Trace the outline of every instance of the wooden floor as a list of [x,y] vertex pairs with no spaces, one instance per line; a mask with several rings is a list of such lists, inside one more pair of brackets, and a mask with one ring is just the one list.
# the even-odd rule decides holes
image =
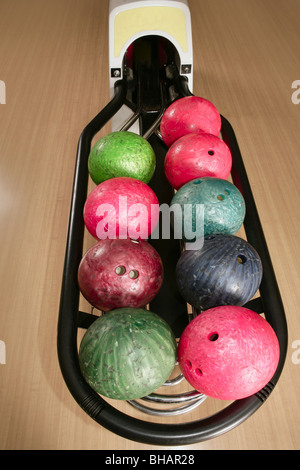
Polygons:
[[[108,0],[9,0],[0,0],[0,79],[6,84],[6,104],[0,104],[0,184],[1,300],[0,323],[1,356],[0,373],[0,449],[122,449],[131,450],[160,448],[131,441],[113,434],[98,425],[81,410],[68,391],[59,368],[56,347],[57,324],[62,272],[77,142],[82,129],[109,100],[108,73]],[[214,439],[180,448],[185,450],[258,449],[299,449],[300,445],[300,288],[299,232],[300,228],[300,138],[300,92],[292,88],[293,81],[300,80],[300,2],[294,0],[190,0],[193,32],[194,60],[194,93],[211,100],[234,127],[243,156],[264,229],[285,308],[289,329],[288,353],[284,370],[278,384],[268,400],[254,415],[238,427]],[[220,403],[206,405],[205,411],[215,412]],[[191,415],[195,420],[204,413],[200,408]],[[129,410],[132,415],[141,418],[140,412]],[[186,418],[172,418],[173,422],[192,419]]]

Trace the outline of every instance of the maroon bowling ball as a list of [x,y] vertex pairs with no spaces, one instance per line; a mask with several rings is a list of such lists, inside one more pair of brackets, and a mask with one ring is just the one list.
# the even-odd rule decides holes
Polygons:
[[227,179],[230,173],[232,165],[232,158],[230,150],[224,141],[217,136],[206,133],[186,134],[176,141],[169,149],[165,158],[164,166],[166,177],[173,188],[178,189],[186,183],[194,179],[204,177],[213,177]]
[[206,132],[218,136],[221,129],[221,117],[215,105],[208,100],[197,96],[186,96],[175,101],[167,108],[162,118],[160,126],[160,130],[162,138],[166,145],[169,147],[177,140],[181,137],[187,134],[199,132]]
[[201,313],[190,322],[181,335],[178,347],[178,361],[183,374],[188,382],[197,390],[208,396],[224,400],[235,400],[244,398],[259,392],[272,378],[278,365],[280,352],[278,339],[271,325],[261,316],[255,312],[246,308],[237,306],[222,306],[213,308]]
[[157,294],[161,286],[163,279],[163,265],[160,257],[156,250],[147,242],[142,240],[120,239],[103,239],[90,248],[86,253],[82,259],[78,271],[78,283],[81,292],[91,305],[102,311],[125,307],[133,307],[138,308],[146,306]]

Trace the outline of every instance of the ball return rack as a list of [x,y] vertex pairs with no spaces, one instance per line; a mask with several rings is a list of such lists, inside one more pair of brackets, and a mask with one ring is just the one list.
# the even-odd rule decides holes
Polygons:
[[[177,41],[162,31],[153,33],[147,26],[142,25],[143,31],[128,37],[126,47],[120,50],[120,62],[110,60],[111,101],[84,127],[78,142],[62,281],[58,325],[57,344],[58,356],[62,375],[71,394],[78,404],[95,422],[114,433],[128,439],[147,444],[165,446],[187,445],[208,440],[229,431],[242,423],[261,407],[276,386],[285,363],[288,337],[284,308],[266,241],[249,181],[235,134],[230,122],[222,115],[221,136],[231,150],[233,161],[231,175],[232,181],[242,193],[246,204],[246,216],[243,225],[247,240],[259,253],[263,266],[263,276],[258,295],[244,306],[264,315],[276,332],[280,347],[280,357],[277,369],[271,381],[259,392],[249,397],[233,402],[217,413],[202,419],[173,424],[161,421],[169,416],[187,413],[201,404],[207,397],[194,390],[183,393],[164,394],[154,393],[140,400],[129,401],[130,405],[147,415],[160,416],[160,422],[151,422],[133,417],[118,410],[92,389],[83,378],[78,362],[78,330],[87,328],[100,316],[90,312],[84,312],[79,309],[80,294],[77,278],[78,267],[83,255],[85,228],[83,217],[83,208],[87,197],[89,177],[87,162],[93,138],[110,121],[113,130],[137,130],[153,146],[157,162],[155,172],[149,184],[156,194],[160,204],[169,204],[174,193],[164,174],[164,159],[168,149],[161,138],[159,130],[160,121],[165,110],[173,101],[182,97],[192,95],[192,59],[183,55]],[[162,257],[165,273],[162,288],[148,307],[169,323],[177,339],[191,319],[200,312],[190,310],[176,288],[175,268],[183,248],[181,241],[172,238],[172,227],[170,240],[161,238],[148,240]],[[120,2],[116,0],[111,2],[110,19],[120,13],[143,7],[150,7],[151,2]],[[182,8],[186,19],[186,30],[190,29],[187,2],[163,1],[161,5],[167,8]],[[185,379],[180,375],[168,381],[163,385],[170,390]],[[165,408],[150,407],[149,403],[161,403]],[[110,32],[111,36],[114,22],[110,21]]]

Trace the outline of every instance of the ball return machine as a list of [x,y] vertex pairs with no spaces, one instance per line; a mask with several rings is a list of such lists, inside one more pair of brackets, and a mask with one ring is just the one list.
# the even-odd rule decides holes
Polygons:
[[[139,419],[120,411],[92,389],[85,381],[79,369],[77,339],[78,329],[85,329],[100,316],[92,312],[82,312],[79,307],[80,292],[77,281],[78,266],[82,258],[85,233],[83,209],[87,196],[89,176],[87,163],[93,137],[110,121],[112,129],[137,132],[149,141],[155,151],[157,162],[155,173],[149,184],[156,194],[160,204],[170,203],[174,193],[164,174],[164,160],[167,149],[159,133],[160,120],[166,108],[175,100],[193,93],[193,67],[191,19],[187,1],[131,1],[111,0],[109,12],[109,81],[111,100],[84,128],[78,142],[63,273],[58,323],[57,348],[62,375],[70,392],[80,407],[98,424],[116,434],[128,439],[147,444],[163,446],[179,446],[201,442],[218,436],[240,425],[263,405],[277,384],[285,362],[288,340],[286,319],[279,289],[249,181],[235,134],[230,122],[222,115],[221,136],[231,150],[233,162],[231,176],[233,182],[243,194],[247,209],[244,225],[247,240],[258,252],[262,260],[264,272],[258,295],[244,306],[264,315],[276,332],[280,346],[280,360],[272,380],[259,392],[249,397],[234,401],[216,413],[204,418],[188,421],[188,413],[200,405],[207,397],[194,390],[183,393],[152,394],[139,401],[134,399],[128,406],[135,407],[146,419]],[[162,289],[148,307],[167,321],[178,339],[189,321],[197,312],[190,313],[176,286],[175,268],[182,249],[180,241],[172,238],[167,240],[161,238],[149,241],[157,250],[163,261],[165,273]],[[177,385],[185,379],[180,375],[164,384],[168,391],[175,390]],[[168,423],[168,416],[185,415],[186,422]],[[148,421],[148,415],[157,416],[158,422]],[[162,403],[162,408],[153,407],[153,403]]]

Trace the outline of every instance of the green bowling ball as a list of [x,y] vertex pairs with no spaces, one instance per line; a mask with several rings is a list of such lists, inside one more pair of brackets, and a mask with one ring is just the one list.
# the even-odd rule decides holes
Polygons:
[[[178,214],[174,218],[173,224],[176,229],[175,224],[181,224],[182,238],[185,241],[195,241],[195,237],[190,238],[192,233],[197,233],[197,224],[203,227],[203,236],[219,234],[233,235],[237,233],[244,221],[246,209],[244,199],[241,193],[236,186],[226,180],[212,177],[204,177],[195,179],[187,183],[178,190],[172,199],[171,204],[171,209],[174,214]],[[176,203],[180,206],[181,210],[179,215],[175,208]]]
[[106,180],[117,177],[131,177],[140,180],[147,184],[151,179],[155,170],[156,160],[155,154],[153,149],[149,142],[141,136],[132,132],[124,131],[116,131],[105,136],[95,143],[91,150],[88,160],[88,168],[90,176],[97,185]]

